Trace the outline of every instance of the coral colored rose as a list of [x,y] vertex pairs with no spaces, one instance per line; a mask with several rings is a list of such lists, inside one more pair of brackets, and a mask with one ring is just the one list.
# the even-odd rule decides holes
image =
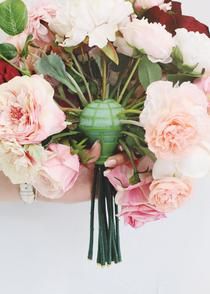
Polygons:
[[3,172],[10,180],[14,184],[30,183],[32,178],[34,177],[36,173],[39,169],[41,165],[41,160],[43,153],[44,148],[40,145],[31,145],[21,146],[16,142],[0,141],[0,168]]
[[55,199],[62,197],[66,192],[72,188],[78,178],[80,165],[78,155],[71,155],[70,147],[64,145],[58,144],[50,144],[46,153],[47,158],[42,162],[42,166],[40,170],[34,178],[32,184],[38,191],[41,195],[48,198]]
[[66,128],[65,116],[53,99],[54,91],[50,84],[41,77],[42,76],[34,75],[30,77],[25,76],[21,77],[16,77],[7,83],[0,85],[0,140],[16,140],[21,144],[38,144],[53,134],[59,133]]
[[160,211],[164,212],[165,213],[172,211],[178,208],[182,205],[188,200],[191,195],[192,189],[191,183],[186,179],[181,179],[173,177],[168,177],[162,179],[153,181],[150,187],[150,189],[149,202],[153,205]]
[[175,45],[174,41],[171,34],[165,30],[165,28],[160,24],[154,23],[150,23],[145,19],[134,19],[130,22],[128,22],[120,28],[120,30],[124,38],[129,45],[138,50],[143,50],[147,54],[149,59],[153,62],[157,62],[168,63],[172,61],[171,56],[172,50]]
[[193,67],[197,65],[195,69],[196,72],[202,72],[203,69],[205,69],[205,74],[210,74],[210,40],[205,34],[201,34],[198,32],[189,32],[185,29],[180,29],[176,30],[176,35],[174,36],[174,40],[176,44],[180,50],[183,56],[185,66],[186,65],[191,66]]
[[129,206],[123,206],[120,213],[120,217],[123,217],[124,219],[125,224],[127,224],[134,228],[138,228],[149,222],[151,222],[159,220],[166,217],[165,214],[155,209],[154,207],[147,205],[141,204],[143,205]]
[[203,92],[199,90],[196,86],[190,83],[183,83],[180,87],[178,86],[173,87],[172,82],[162,81],[152,83],[149,87],[148,86],[145,107],[140,116],[140,120],[146,131],[146,135],[145,136],[150,150],[155,154],[157,158],[172,158],[180,155],[187,151],[190,146],[200,144],[200,141],[205,140],[207,130],[209,129],[210,125],[209,117],[207,111],[207,99]]
[[0,60],[0,84],[2,84],[7,82],[17,76],[21,76],[20,75],[19,71],[9,64],[2,60]]
[[208,27],[204,24],[198,21],[198,20],[191,16],[182,15],[181,4],[181,3],[174,1],[172,1],[172,7],[171,11],[167,12],[160,9],[160,7],[155,6],[146,11],[144,15],[149,21],[150,22],[154,23],[155,22],[161,23],[161,24],[166,26],[167,31],[168,31],[173,34],[175,34],[175,30],[179,28],[184,28],[190,31],[198,32],[206,34],[209,38],[210,35]]

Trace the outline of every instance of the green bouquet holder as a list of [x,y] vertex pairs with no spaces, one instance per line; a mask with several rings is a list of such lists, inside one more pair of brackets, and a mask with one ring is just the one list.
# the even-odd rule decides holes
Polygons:
[[97,162],[96,165],[103,165],[107,158],[113,154],[118,144],[118,140],[122,129],[120,121],[120,114],[123,110],[123,107],[119,103],[112,99],[108,99],[104,100],[96,100],[86,106],[82,112],[80,116],[80,123],[79,128],[90,140],[93,144],[97,140],[99,140],[102,148],[101,152],[101,156]]

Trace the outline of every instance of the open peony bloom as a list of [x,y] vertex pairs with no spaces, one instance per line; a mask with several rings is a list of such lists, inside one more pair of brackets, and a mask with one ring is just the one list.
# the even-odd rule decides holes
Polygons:
[[68,2],[66,7],[62,7],[58,10],[56,18],[50,25],[51,29],[58,35],[58,41],[63,40],[63,46],[70,47],[75,46],[84,41],[87,36],[89,40],[88,43],[90,47],[95,46],[102,48],[106,46],[109,40],[110,41],[114,42],[116,38],[116,32],[119,30],[118,25],[133,12],[132,4],[128,1],[122,0],[72,0]]
[[15,141],[11,142],[7,141],[0,141],[0,168],[9,179],[14,184],[30,183],[32,179],[41,166],[41,159],[43,155],[44,148],[40,145],[31,145],[21,146]]
[[150,187],[150,189],[149,202],[153,205],[160,211],[164,212],[165,213],[172,211],[178,208],[191,196],[192,188],[191,183],[186,179],[181,179],[173,177],[167,177],[162,179],[153,181]]
[[30,77],[24,76],[15,78],[4,84],[0,85],[0,140],[15,140],[21,144],[38,144],[53,134],[60,132],[66,128],[65,116],[53,99],[54,91],[50,84],[40,76],[34,75]]
[[46,151],[46,155],[42,163],[41,169],[36,175],[33,180],[33,185],[41,195],[52,199],[56,199],[61,197],[68,191],[72,188],[76,181],[79,175],[79,171],[80,167],[79,159],[77,155],[72,155],[69,146],[58,144],[51,144]]
[[176,44],[179,48],[183,56],[184,62],[185,65],[192,66],[196,66],[195,70],[194,71],[198,72],[202,72],[203,69],[205,69],[205,74],[210,74],[210,39],[203,32],[202,34],[198,32],[189,32],[185,29],[177,29],[176,31],[176,35],[174,36],[174,40]]
[[134,6],[137,11],[140,11],[142,9],[147,9],[151,8],[155,6],[159,6],[160,8],[161,9],[165,11],[169,10],[171,8],[171,4],[169,3],[165,3],[165,0],[137,0],[134,2]]
[[[152,83],[148,88],[145,107],[140,116],[140,120],[142,125],[146,131],[145,137],[150,150],[155,154],[158,160],[154,165],[160,168],[154,168],[155,172],[155,178],[158,178],[158,173],[162,174],[162,172],[167,165],[172,170],[187,176],[199,177],[209,171],[209,166],[210,155],[208,150],[209,140],[208,135],[210,128],[210,119],[207,110],[208,103],[205,94],[193,84],[189,83],[184,83],[180,86],[173,87],[172,82],[162,81]],[[159,164],[163,165],[161,168]]]
[[120,30],[124,38],[129,45],[134,48],[138,50],[143,50],[147,54],[149,59],[153,62],[157,62],[168,63],[172,61],[171,56],[172,50],[175,45],[174,41],[171,34],[166,31],[165,27],[160,24],[156,23],[150,23],[145,19],[134,19],[131,21],[126,23],[121,26]]

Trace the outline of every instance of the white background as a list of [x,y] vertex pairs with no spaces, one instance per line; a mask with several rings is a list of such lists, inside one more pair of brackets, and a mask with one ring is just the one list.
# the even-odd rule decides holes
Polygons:
[[[193,197],[186,206],[169,216],[166,220],[146,225],[144,228],[135,231],[127,227],[122,226],[122,248],[124,259],[122,264],[102,269],[86,259],[88,236],[89,212],[89,203],[70,205],[37,203],[32,206],[28,206],[21,203],[17,204],[0,204],[0,293],[5,294],[68,294],[72,293],[81,294],[105,294],[109,293],[150,294],[210,294],[210,188],[209,177],[198,183]],[[193,1],[189,0],[183,0],[184,11],[208,23],[210,5],[208,0]]]

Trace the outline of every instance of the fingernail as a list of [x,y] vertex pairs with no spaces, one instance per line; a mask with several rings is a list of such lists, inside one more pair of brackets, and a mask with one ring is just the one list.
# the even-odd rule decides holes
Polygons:
[[117,161],[113,159],[109,159],[111,160],[108,160],[104,163],[105,167],[112,168],[116,166],[117,165]]
[[96,140],[92,146],[93,149],[96,145],[97,146],[98,143],[99,145],[100,141],[101,140]]

